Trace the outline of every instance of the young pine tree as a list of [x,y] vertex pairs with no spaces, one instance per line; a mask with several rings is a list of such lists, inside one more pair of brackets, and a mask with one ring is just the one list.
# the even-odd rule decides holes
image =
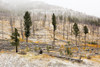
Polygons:
[[86,34],[88,33],[88,29],[87,26],[84,26],[84,30],[85,38],[85,48],[86,46]]
[[20,36],[17,29],[15,27],[15,31],[12,33],[11,40],[12,40],[11,44],[14,46],[16,46],[16,54],[18,52],[19,40],[19,36]]
[[55,43],[55,36],[56,24],[56,18],[55,14],[52,15],[52,19],[53,31],[53,43],[54,45],[51,46],[54,47]]
[[26,40],[27,44],[28,42],[28,38],[30,35],[30,30],[32,25],[31,16],[30,18],[30,13],[27,11],[24,16],[24,27]]
[[73,28],[73,32],[75,36],[76,40],[76,47],[77,45],[77,37],[79,33],[79,29],[77,23],[74,23]]

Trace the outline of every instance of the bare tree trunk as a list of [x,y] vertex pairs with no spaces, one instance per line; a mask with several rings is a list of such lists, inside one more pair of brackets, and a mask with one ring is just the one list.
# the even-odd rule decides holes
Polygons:
[[53,31],[53,35],[54,33],[53,37],[53,41],[52,48],[54,48],[55,42],[55,31]]
[[20,22],[20,27],[21,31],[22,39],[24,39],[23,30],[22,19]]
[[85,49],[86,47],[86,33],[85,35]]
[[71,36],[72,34],[72,24],[71,26]]
[[3,31],[4,33],[3,28],[3,20],[2,22],[2,41],[4,38],[4,34]]
[[45,33],[45,42],[46,44],[46,40],[47,38],[46,39],[47,30]]
[[45,23],[46,21],[44,19],[43,23],[43,27],[45,27]]
[[46,14],[43,19],[43,27],[45,27],[46,21]]
[[45,27],[45,22],[43,20],[42,26]]
[[63,21],[63,40],[65,37],[65,32],[64,34],[65,29],[65,25]]
[[26,37],[26,45],[28,48],[28,37]]
[[11,31],[13,34],[13,21],[11,17],[10,20]]
[[34,24],[32,28],[33,30],[33,36],[35,36],[35,29]]
[[67,41],[68,39],[68,25],[67,27]]
[[98,28],[97,31],[97,46],[98,44],[97,49],[97,53],[99,50],[98,51],[99,47],[99,27],[96,28]]
[[18,46],[16,44],[16,54],[18,51]]
[[94,33],[95,29],[94,31],[94,26],[92,26],[92,32],[93,38],[92,36],[92,41],[94,41]]
[[26,37],[26,41],[28,44],[28,37]]
[[77,45],[77,36],[75,36],[76,40],[76,47]]
[[49,28],[50,26],[50,21],[49,23]]

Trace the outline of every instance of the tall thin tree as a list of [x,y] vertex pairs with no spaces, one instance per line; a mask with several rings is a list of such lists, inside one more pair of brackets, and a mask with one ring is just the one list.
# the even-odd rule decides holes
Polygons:
[[3,17],[2,19],[2,42],[4,38],[4,28]]
[[51,46],[54,47],[55,43],[55,37],[56,25],[56,17],[54,13],[53,13],[52,17],[52,21],[53,29],[53,43],[54,45]]
[[30,35],[30,31],[32,24],[30,13],[27,11],[24,16],[24,27],[25,33],[26,41],[28,44],[28,38]]

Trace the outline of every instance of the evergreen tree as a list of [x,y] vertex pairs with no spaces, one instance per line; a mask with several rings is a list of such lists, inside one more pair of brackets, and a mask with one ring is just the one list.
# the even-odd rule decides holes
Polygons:
[[79,29],[77,23],[74,23],[73,28],[73,32],[75,36],[76,40],[76,46],[77,44],[77,37],[79,33]]
[[[53,36],[54,34],[53,39],[53,43],[55,46],[55,36],[56,24],[56,17],[54,13],[53,13],[52,17],[52,21],[53,29]],[[54,46],[53,45],[53,47],[54,47]]]
[[27,11],[24,16],[24,29],[25,31],[26,41],[28,44],[28,38],[30,35],[30,30],[32,25],[31,16],[30,18],[30,13]]
[[15,31],[12,33],[11,40],[12,40],[11,44],[14,46],[16,46],[16,54],[18,52],[19,40],[19,36],[20,36],[17,29],[15,27]]
[[85,38],[85,48],[86,46],[86,34],[88,33],[88,29],[87,26],[84,26],[84,30]]

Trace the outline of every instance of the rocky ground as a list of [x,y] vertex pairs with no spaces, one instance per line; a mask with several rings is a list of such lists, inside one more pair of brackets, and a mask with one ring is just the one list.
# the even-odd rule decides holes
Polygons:
[[78,63],[65,60],[64,60],[57,58],[49,56],[45,54],[41,55],[35,55],[32,53],[27,53],[26,55],[22,55],[14,53],[7,52],[5,53],[0,53],[0,67],[100,67],[100,64],[98,62],[90,61],[92,60],[83,59],[83,63]]

